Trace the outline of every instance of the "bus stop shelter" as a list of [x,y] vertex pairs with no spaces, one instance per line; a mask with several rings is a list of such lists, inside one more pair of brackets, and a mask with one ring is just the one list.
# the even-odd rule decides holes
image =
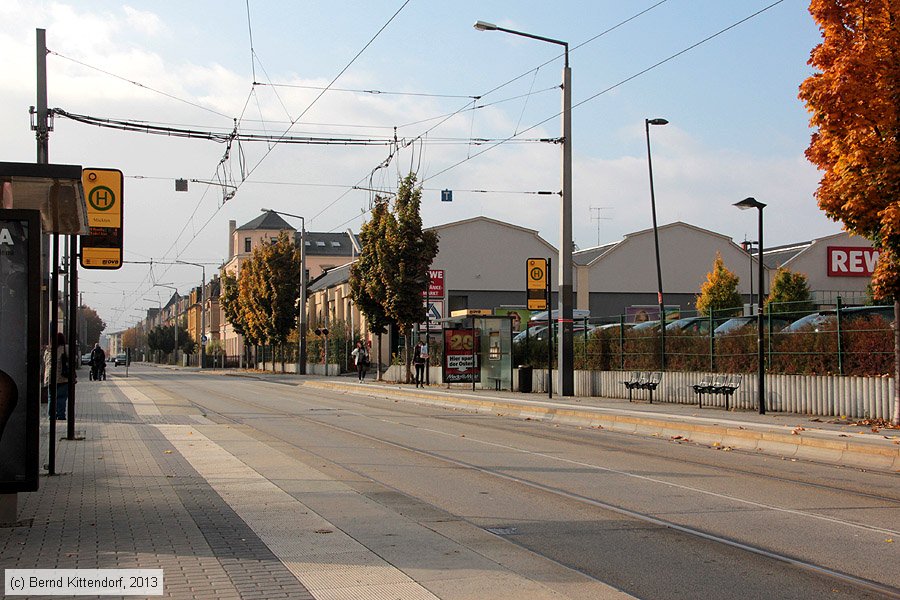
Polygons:
[[512,316],[492,316],[478,315],[453,317],[443,320],[443,360],[442,371],[444,383],[471,385],[471,389],[512,390]]

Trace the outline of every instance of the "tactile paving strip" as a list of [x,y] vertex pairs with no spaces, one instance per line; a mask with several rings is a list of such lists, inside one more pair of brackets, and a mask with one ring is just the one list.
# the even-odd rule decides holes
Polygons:
[[178,425],[158,425],[158,429],[175,448],[284,564],[318,599],[415,600],[435,600],[436,596],[298,501],[221,447],[192,428]]

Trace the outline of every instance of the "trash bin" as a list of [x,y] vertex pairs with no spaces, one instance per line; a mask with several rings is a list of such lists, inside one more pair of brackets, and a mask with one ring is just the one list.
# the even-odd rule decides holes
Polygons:
[[526,365],[518,365],[518,391],[524,393],[532,393],[532,377],[533,367]]

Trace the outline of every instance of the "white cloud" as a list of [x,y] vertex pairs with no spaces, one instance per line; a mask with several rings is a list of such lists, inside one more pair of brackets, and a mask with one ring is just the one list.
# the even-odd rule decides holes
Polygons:
[[163,28],[161,21],[158,15],[149,11],[145,11],[139,10],[125,4],[123,8],[128,24],[135,30],[151,36],[157,35]]

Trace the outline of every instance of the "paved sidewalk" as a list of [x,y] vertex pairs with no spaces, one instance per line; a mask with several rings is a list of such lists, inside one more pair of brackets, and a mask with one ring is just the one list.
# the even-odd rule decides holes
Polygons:
[[[41,476],[39,492],[19,495],[18,526],[0,528],[0,568],[164,568],[165,598],[239,598],[473,600],[487,597],[499,599],[624,599],[630,596],[514,545],[449,514],[418,519],[404,516],[251,436],[241,427],[211,421],[189,402],[170,396],[138,377],[113,372],[107,381],[78,383],[77,440],[57,442],[56,476]],[[42,422],[41,457],[46,460],[49,423]],[[66,436],[63,422],[57,428],[58,438]]]

